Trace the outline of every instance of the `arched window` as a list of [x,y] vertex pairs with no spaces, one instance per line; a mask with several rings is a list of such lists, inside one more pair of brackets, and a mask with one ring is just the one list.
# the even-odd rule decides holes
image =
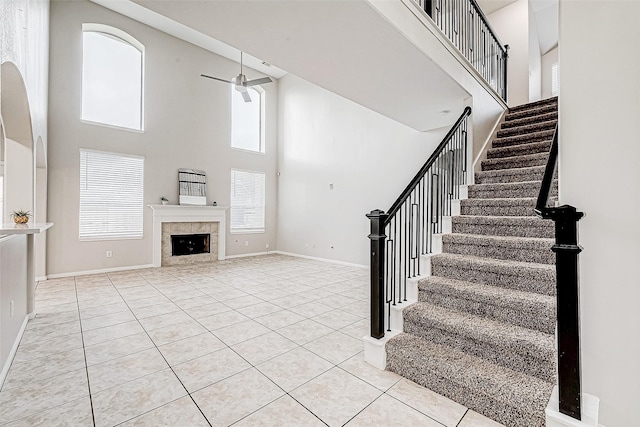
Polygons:
[[82,80],[82,120],[136,130],[143,130],[143,92],[144,46],[128,34],[115,28],[99,24],[83,24],[83,57]]
[[232,118],[231,135],[231,144],[232,148],[264,153],[265,152],[264,135],[264,114],[265,94],[263,89],[258,86],[248,88],[248,92],[251,98],[251,102],[245,102],[241,93],[237,91],[231,85],[231,102],[232,106],[231,113]]

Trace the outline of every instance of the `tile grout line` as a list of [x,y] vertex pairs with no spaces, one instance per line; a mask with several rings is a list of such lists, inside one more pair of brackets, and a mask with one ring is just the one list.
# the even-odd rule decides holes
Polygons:
[[78,292],[76,280],[76,276],[73,277],[74,283],[74,289],[76,297],[76,303],[78,307],[78,316],[79,320],[80,332],[82,343],[83,354],[85,366],[85,370],[87,381],[91,413],[92,421],[94,427],[96,426],[95,416],[93,404],[93,400],[91,390],[91,383],[89,378],[87,357],[86,354],[86,349],[84,341],[84,336],[82,326],[82,318],[80,310],[80,302],[78,296]]
[[[133,315],[136,320],[152,343],[154,347],[158,352],[181,385],[189,397],[210,427],[212,426],[208,419],[189,391],[186,387],[164,355],[149,334],[149,333],[140,322],[137,316],[130,307],[126,300],[122,295],[117,287],[113,283],[108,274],[107,276],[108,280],[123,300]],[[154,408],[142,414],[139,414],[122,422],[126,422],[158,409],[179,399],[179,398],[164,404],[156,408]],[[164,296],[167,297],[151,283],[143,277],[141,276],[143,280]]]

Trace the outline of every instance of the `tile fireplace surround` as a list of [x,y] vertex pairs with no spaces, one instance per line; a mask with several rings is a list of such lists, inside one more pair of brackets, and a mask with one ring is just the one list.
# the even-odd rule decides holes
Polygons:
[[163,253],[163,246],[170,251],[170,244],[163,244],[163,227],[166,234],[167,230],[177,230],[169,232],[175,234],[187,234],[207,228],[207,232],[211,232],[211,253],[205,255],[212,256],[217,253],[217,260],[225,260],[226,207],[200,206],[161,205],[148,205],[153,211],[153,262],[154,268],[169,264],[199,262],[204,254],[187,256],[173,257],[169,258],[181,258],[176,262],[171,262]]

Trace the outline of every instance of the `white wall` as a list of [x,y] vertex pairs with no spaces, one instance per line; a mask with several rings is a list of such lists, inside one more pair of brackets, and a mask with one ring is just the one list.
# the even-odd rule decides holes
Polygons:
[[558,48],[556,47],[545,54],[542,58],[542,97],[547,98],[552,97],[552,65],[558,62]]
[[[79,148],[87,148],[145,156],[145,204],[158,204],[164,194],[174,205],[178,198],[177,169],[184,167],[206,170],[208,182],[208,203],[215,201],[221,206],[228,206],[230,201],[230,168],[236,168],[266,172],[267,179],[267,232],[263,234],[227,235],[227,255],[265,251],[266,244],[276,245],[276,204],[277,82],[265,86],[267,100],[266,131],[266,154],[257,154],[230,149],[230,86],[199,77],[201,73],[230,78],[238,73],[240,65],[87,1],[55,2],[51,7],[51,39],[49,181],[49,220],[55,223],[48,236],[48,274],[55,274],[152,264],[152,210],[145,207],[144,240],[80,242],[78,238],[79,176]],[[82,40],[81,25],[86,22],[100,23],[116,27],[128,33],[145,45],[145,133],[125,131],[80,122],[81,97]],[[259,76],[251,70],[244,69],[249,79]],[[113,251],[113,258],[104,257],[107,250]]]
[[387,210],[425,161],[449,128],[425,133],[421,133],[292,75],[287,75],[279,80],[279,150],[278,249],[282,251],[364,265],[369,265],[369,221],[364,215],[376,208]]
[[528,50],[529,60],[529,102],[532,102],[540,100],[542,95],[542,87],[541,51],[536,21],[536,17],[531,4],[528,4],[529,26],[529,46]]
[[610,427],[638,425],[638,403],[640,399],[640,326],[638,263],[640,259],[640,222],[638,216],[640,209],[640,146],[638,142],[638,118],[640,114],[640,58],[636,53],[640,40],[637,18],[640,14],[640,2],[618,1],[560,1],[559,57],[561,70],[559,107],[560,135],[559,191],[561,203],[575,206],[587,214],[579,223],[580,244],[583,248],[580,258],[580,300],[583,391],[600,397],[601,424]]
[[508,106],[516,106],[529,102],[529,13],[528,0],[519,0],[490,14],[487,17],[492,27],[496,32],[502,43],[509,45],[508,72]]

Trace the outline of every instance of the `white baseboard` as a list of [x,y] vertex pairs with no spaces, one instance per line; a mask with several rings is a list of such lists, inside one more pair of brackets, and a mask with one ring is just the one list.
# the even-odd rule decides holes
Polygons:
[[107,268],[103,269],[89,270],[74,272],[52,274],[46,275],[47,279],[51,279],[78,276],[105,273],[123,271],[142,269],[150,268],[154,268],[154,264],[145,264],[147,265],[128,266]]
[[281,251],[274,251],[270,253],[273,253],[302,258],[319,261],[336,264],[345,266],[361,268],[369,268],[369,265],[364,265],[353,263],[351,263],[335,260],[323,258],[304,255],[292,253]]
[[10,367],[12,363],[25,330],[30,316],[26,315],[21,327],[17,335],[13,345],[4,364],[0,373],[0,389],[2,388]]
[[267,251],[263,252],[251,253],[243,254],[229,255],[225,255],[225,259],[245,258],[246,257],[260,256],[265,255],[277,253],[277,251]]

